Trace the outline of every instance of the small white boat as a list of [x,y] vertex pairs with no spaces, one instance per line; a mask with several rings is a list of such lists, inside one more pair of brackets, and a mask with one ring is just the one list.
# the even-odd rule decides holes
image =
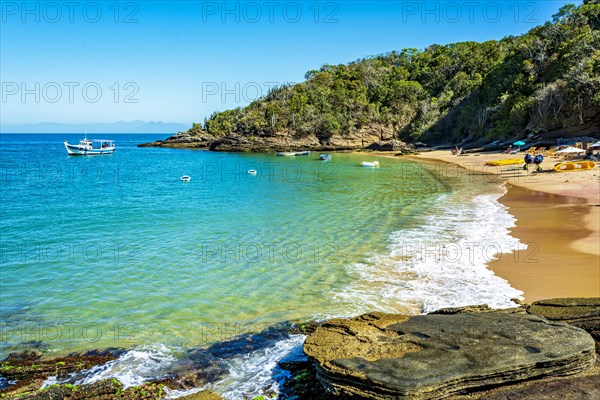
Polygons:
[[98,155],[111,154],[116,151],[116,147],[113,140],[98,139],[94,140],[90,140],[86,137],[77,144],[78,145],[70,144],[65,140],[64,145],[69,155]]
[[364,161],[360,164],[364,167],[378,168],[380,166],[378,161],[370,162]]
[[300,151],[295,153],[295,156],[309,156],[311,152],[309,151]]
[[257,171],[253,169],[251,169],[247,171],[248,174],[253,175],[257,175]]
[[186,182],[190,182],[191,178],[192,177],[188,176],[185,175],[181,177],[181,181]]
[[277,152],[276,155],[279,156],[294,156],[297,154],[294,152]]
[[321,154],[319,158],[320,160],[325,161],[330,161],[332,159],[332,155],[330,154]]

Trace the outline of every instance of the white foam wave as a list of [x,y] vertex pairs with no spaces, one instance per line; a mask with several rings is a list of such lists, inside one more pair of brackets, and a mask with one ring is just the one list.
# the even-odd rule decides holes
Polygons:
[[508,229],[515,225],[515,219],[508,212],[507,208],[497,201],[502,194],[484,194],[465,200],[464,196],[452,199],[448,198],[440,200],[439,205],[417,228],[394,232],[390,237],[390,254],[372,256],[366,262],[348,266],[348,272],[357,278],[355,282],[335,297],[342,302],[352,304],[355,313],[377,310],[392,312],[426,313],[445,307],[453,307],[484,303],[496,308],[506,308],[516,305],[509,299],[521,297],[522,292],[511,287],[507,281],[495,275],[486,265],[502,255],[528,248],[509,234]]
[[229,370],[227,376],[218,382],[190,390],[182,391],[169,391],[168,399],[178,398],[207,389],[213,390],[228,400],[236,400],[274,393],[279,395],[279,388],[282,381],[289,375],[278,367],[278,362],[282,360],[305,360],[306,356],[302,353],[302,344],[307,336],[301,335],[293,335],[286,339],[281,340],[266,348],[244,355],[235,357],[227,361]]
[[128,351],[115,360],[94,367],[84,372],[85,377],[74,383],[79,384],[87,384],[96,382],[101,380],[114,378],[120,381],[123,385],[125,389],[134,386],[140,385],[150,381],[158,379],[164,376],[167,369],[176,359],[174,355],[176,349],[162,345],[153,345],[133,349]]

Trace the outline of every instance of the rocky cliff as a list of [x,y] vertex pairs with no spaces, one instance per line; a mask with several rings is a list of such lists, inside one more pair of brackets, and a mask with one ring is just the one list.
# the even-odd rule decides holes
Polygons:
[[343,150],[358,150],[362,149],[384,151],[394,151],[404,153],[412,153],[415,147],[395,138],[391,127],[380,124],[369,124],[350,134],[327,137],[320,137],[316,134],[304,135],[296,135],[291,131],[286,129],[268,136],[252,136],[233,133],[226,136],[217,137],[204,133],[199,135],[188,132],[181,132],[164,140],[139,145],[139,147],[195,148],[201,148],[213,151],[242,152],[261,152],[309,150],[316,151]]

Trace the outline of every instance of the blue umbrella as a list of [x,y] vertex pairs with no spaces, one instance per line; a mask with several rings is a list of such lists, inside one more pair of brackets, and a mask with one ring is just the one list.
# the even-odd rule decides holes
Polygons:
[[522,141],[517,141],[513,143],[513,145],[518,146],[519,146],[519,150],[520,152],[520,147],[526,145],[526,143]]

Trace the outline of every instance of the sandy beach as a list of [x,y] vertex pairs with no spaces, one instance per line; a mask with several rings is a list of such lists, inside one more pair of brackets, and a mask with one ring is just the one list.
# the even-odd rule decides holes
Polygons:
[[539,173],[521,171],[507,171],[508,167],[486,167],[486,161],[523,157],[523,153],[516,155],[477,153],[455,156],[449,151],[433,151],[411,156],[415,160],[433,160],[454,164],[469,170],[475,183],[480,179],[489,179],[489,174],[497,175],[506,180],[508,192],[500,200],[517,220],[516,225],[510,232],[529,248],[525,251],[503,255],[489,266],[496,274],[509,281],[512,286],[524,292],[525,301],[530,302],[542,299],[560,297],[600,297],[600,171],[598,167],[588,171],[556,173],[551,168],[563,159],[556,157],[547,157],[542,165],[546,171]]

